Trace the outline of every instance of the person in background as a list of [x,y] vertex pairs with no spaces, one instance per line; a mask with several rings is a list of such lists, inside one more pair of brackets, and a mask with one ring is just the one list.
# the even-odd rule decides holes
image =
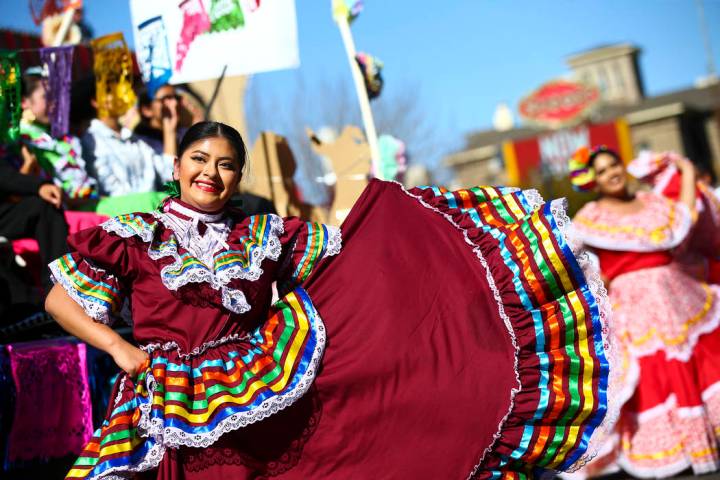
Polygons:
[[[81,140],[83,156],[89,173],[98,183],[98,188],[100,196],[113,196],[158,191],[164,182],[170,180],[172,176],[173,161],[177,151],[177,115],[169,116],[163,124],[164,138],[162,153],[157,153],[150,145],[133,134],[129,129],[122,127],[119,116],[108,115],[102,118],[93,118]],[[97,110],[97,104],[94,81],[85,81],[82,85],[89,90],[86,95],[90,100],[93,109]],[[107,94],[106,101],[111,102],[111,97]]]
[[38,161],[34,164],[24,163],[20,173],[40,175],[44,178],[53,180],[55,184],[62,188],[67,198],[74,204],[81,203],[86,200],[97,198],[97,189],[95,181],[87,175],[81,153],[80,141],[76,136],[66,135],[61,138],[53,138],[49,132],[49,120],[44,87],[39,69],[28,69],[23,77],[21,85],[23,116],[20,126],[22,143],[33,155],[22,155],[25,160]]
[[[0,236],[10,240],[25,238],[33,238],[37,240],[43,265],[47,265],[49,261],[68,252],[66,240],[69,231],[62,211],[63,189],[47,180],[33,175],[24,174],[13,168],[6,149],[0,147]],[[34,156],[27,147],[22,146],[23,165],[38,163],[30,157]],[[45,267],[42,277],[42,285],[47,293],[52,286],[49,273]]]
[[168,123],[176,122],[177,126],[174,140],[177,144],[186,130],[187,125],[183,121],[183,117],[188,117],[191,125],[204,120],[204,114],[200,108],[192,103],[185,100],[185,96],[181,95],[175,86],[167,84],[158,88],[152,97],[146,86],[142,85],[136,88],[139,106],[140,120],[134,129],[134,134],[149,145],[158,153],[163,153],[165,143],[173,140],[173,138],[164,138],[171,133],[167,127]]
[[691,467],[696,475],[718,470],[720,463],[720,336],[720,288],[693,277],[678,261],[696,219],[695,168],[688,159],[677,155],[673,162],[680,174],[678,199],[672,200],[653,192],[641,191],[635,192],[629,187],[627,171],[620,157],[615,151],[602,146],[592,149],[579,149],[569,163],[572,185],[578,191],[594,191],[600,197],[582,206],[573,221],[576,238],[597,255],[613,308],[611,325],[616,342],[619,388],[609,393],[622,407],[615,433],[592,462],[578,473],[595,476],[613,473],[620,469],[637,478],[667,478]]
[[81,42],[87,42],[93,38],[94,38],[94,31],[92,27],[88,24],[84,15],[84,8],[76,8],[73,15],[73,21],[80,31],[81,35]]

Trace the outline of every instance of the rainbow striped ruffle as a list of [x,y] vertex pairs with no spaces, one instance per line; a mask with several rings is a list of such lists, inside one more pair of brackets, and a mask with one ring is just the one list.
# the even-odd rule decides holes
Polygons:
[[63,286],[70,297],[77,302],[90,317],[101,323],[111,324],[114,317],[119,316],[123,303],[120,286],[116,278],[107,274],[103,271],[93,267],[76,254],[66,254],[49,264],[53,280]]
[[174,344],[158,345],[147,349],[150,354],[149,366],[133,381],[125,376],[117,381],[114,405],[101,428],[97,430],[66,478],[73,479],[108,478],[122,473],[145,471],[156,467],[165,454],[165,449],[183,446],[206,447],[226,433],[263,419],[292,404],[304,394],[313,382],[325,345],[325,331],[321,320],[306,292],[300,287],[283,297],[272,309],[268,320],[253,335],[240,338],[228,338],[205,346],[204,350],[183,355]]
[[[485,265],[504,265],[508,271],[488,271],[488,278],[497,295],[516,348],[517,375],[520,389],[514,396],[513,406],[499,429],[495,442],[475,470],[476,478],[528,478],[543,473],[545,469],[568,470],[587,460],[591,438],[606,417],[609,362],[606,354],[607,344],[603,338],[606,298],[601,282],[589,283],[569,244],[565,229],[570,224],[560,203],[545,204],[536,191],[524,192],[508,188],[480,187],[452,192],[435,187],[420,187],[409,191],[426,206],[442,214],[461,230]],[[513,282],[495,282],[493,278],[511,278]]]

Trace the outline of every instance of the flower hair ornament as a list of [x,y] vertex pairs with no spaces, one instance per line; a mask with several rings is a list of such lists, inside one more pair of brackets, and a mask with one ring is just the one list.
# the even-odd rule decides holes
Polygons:
[[568,162],[569,175],[572,187],[575,191],[584,192],[591,191],[595,186],[595,171],[589,163],[591,151],[586,145],[578,148]]
[[586,146],[581,147],[575,151],[568,163],[569,174],[572,186],[575,191],[582,192],[588,192],[593,190],[596,185],[596,174],[594,169],[590,164],[590,160],[600,153],[612,151],[605,145],[599,145],[591,149]]

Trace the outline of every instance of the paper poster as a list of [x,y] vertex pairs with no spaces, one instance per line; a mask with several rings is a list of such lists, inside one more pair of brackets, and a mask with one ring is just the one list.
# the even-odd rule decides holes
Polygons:
[[226,77],[283,69],[299,67],[295,5],[293,0],[130,0],[130,4],[137,57],[146,82],[155,82],[169,78],[169,82],[174,84],[216,78],[220,76],[224,66],[227,66]]

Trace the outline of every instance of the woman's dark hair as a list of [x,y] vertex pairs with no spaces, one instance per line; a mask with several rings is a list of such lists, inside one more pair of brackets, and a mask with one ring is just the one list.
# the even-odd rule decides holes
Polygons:
[[150,95],[147,86],[143,83],[139,83],[134,86],[134,90],[138,99],[138,105],[141,107],[148,106],[152,103],[153,99]]
[[178,158],[180,158],[187,149],[194,143],[205,138],[216,137],[222,137],[229,141],[236,153],[241,172],[243,170],[246,162],[247,152],[244,142],[239,132],[231,126],[219,122],[211,121],[202,121],[194,124],[187,130],[179,144],[178,149]]
[[81,126],[97,116],[97,111],[92,104],[92,100],[96,98],[96,80],[94,75],[90,75],[73,82],[70,92],[70,122],[72,126],[79,127],[79,130],[85,130]]
[[601,154],[607,154],[611,156],[618,162],[623,163],[621,158],[619,154],[614,150],[603,145],[598,147],[593,148],[589,156],[588,164],[590,167],[594,167],[594,162],[597,157]]
[[41,86],[42,82],[42,75],[33,73],[29,74],[25,73],[22,77],[21,88],[21,94],[22,98],[26,98],[33,94],[33,92]]

